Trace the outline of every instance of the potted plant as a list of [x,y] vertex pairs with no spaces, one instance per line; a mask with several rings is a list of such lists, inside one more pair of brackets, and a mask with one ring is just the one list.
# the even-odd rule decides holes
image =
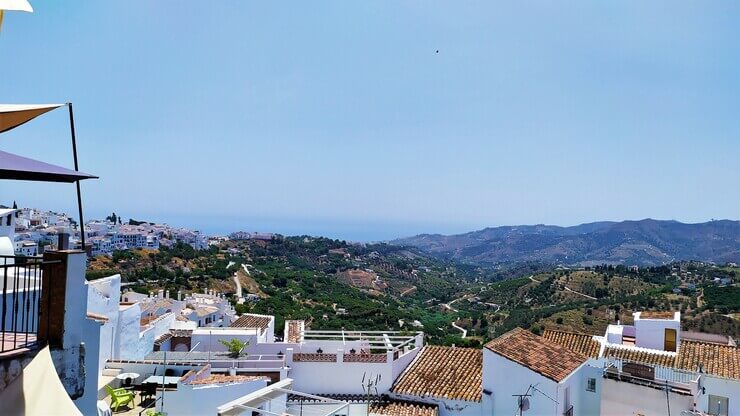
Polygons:
[[220,343],[224,345],[227,349],[230,357],[236,359],[242,356],[244,348],[250,344],[235,338],[230,339],[232,340],[219,340]]

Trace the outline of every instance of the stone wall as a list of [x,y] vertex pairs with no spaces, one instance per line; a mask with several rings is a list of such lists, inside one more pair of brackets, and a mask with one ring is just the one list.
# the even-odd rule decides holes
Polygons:
[[2,391],[14,380],[22,373],[23,368],[31,362],[37,351],[34,350],[17,355],[10,358],[0,359],[0,392]]

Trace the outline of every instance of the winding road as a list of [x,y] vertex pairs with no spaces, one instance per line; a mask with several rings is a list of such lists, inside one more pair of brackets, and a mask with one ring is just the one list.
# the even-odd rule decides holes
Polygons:
[[[585,297],[592,300],[598,300],[597,298],[577,291],[573,290],[566,286],[563,286],[565,290]],[[542,282],[533,278],[533,275],[529,275],[529,279],[534,282],[540,283]]]
[[566,286],[563,288],[567,291],[580,295],[592,300],[599,300],[595,297],[591,296],[571,289]]
[[[238,277],[238,272],[235,272],[232,277],[235,283],[236,287],[236,294],[238,299],[237,303],[241,304],[245,302],[242,292],[242,287]],[[242,263],[242,267],[244,271],[247,275],[250,275],[246,265]],[[229,266],[231,266],[233,262],[229,262]]]
[[467,330],[463,329],[465,328],[460,327],[454,322],[452,322],[451,326],[461,331],[462,333],[461,338],[466,338],[467,334]]

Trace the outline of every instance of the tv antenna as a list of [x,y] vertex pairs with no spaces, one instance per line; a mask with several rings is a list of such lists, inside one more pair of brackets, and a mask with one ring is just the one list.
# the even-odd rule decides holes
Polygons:
[[382,376],[379,374],[373,377],[371,373],[368,377],[367,373],[363,373],[362,384],[362,390],[366,397],[367,407],[366,415],[369,416],[371,404],[371,397],[378,397],[378,385],[382,379]]
[[534,396],[529,391],[534,391],[538,392],[556,404],[558,404],[558,402],[547,394],[538,389],[537,389],[535,385],[530,384],[528,388],[524,394],[515,394],[511,395],[518,398],[517,403],[517,407],[519,411],[519,416],[522,416],[524,411],[529,410],[530,406],[530,402],[529,398]]

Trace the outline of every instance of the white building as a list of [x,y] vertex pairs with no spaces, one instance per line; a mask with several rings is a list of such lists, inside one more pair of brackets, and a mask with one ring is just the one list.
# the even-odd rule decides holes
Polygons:
[[667,414],[669,405],[672,412],[699,412],[693,414],[740,414],[740,400],[733,400],[740,396],[740,351],[731,338],[680,331],[680,314],[676,312],[636,312],[634,316],[634,325],[610,325],[603,336],[567,333],[560,331],[545,331],[544,337],[558,343],[571,350],[589,356],[594,367],[602,368],[601,415],[642,414],[647,416]]
[[0,255],[9,256],[13,256],[15,252],[15,213],[18,211],[14,209],[0,209]]
[[520,328],[516,328],[485,345],[483,353],[483,395],[492,401],[493,414],[509,415],[518,413],[520,409],[527,415],[598,415],[600,411],[600,399],[601,369],[586,365],[590,358]]

